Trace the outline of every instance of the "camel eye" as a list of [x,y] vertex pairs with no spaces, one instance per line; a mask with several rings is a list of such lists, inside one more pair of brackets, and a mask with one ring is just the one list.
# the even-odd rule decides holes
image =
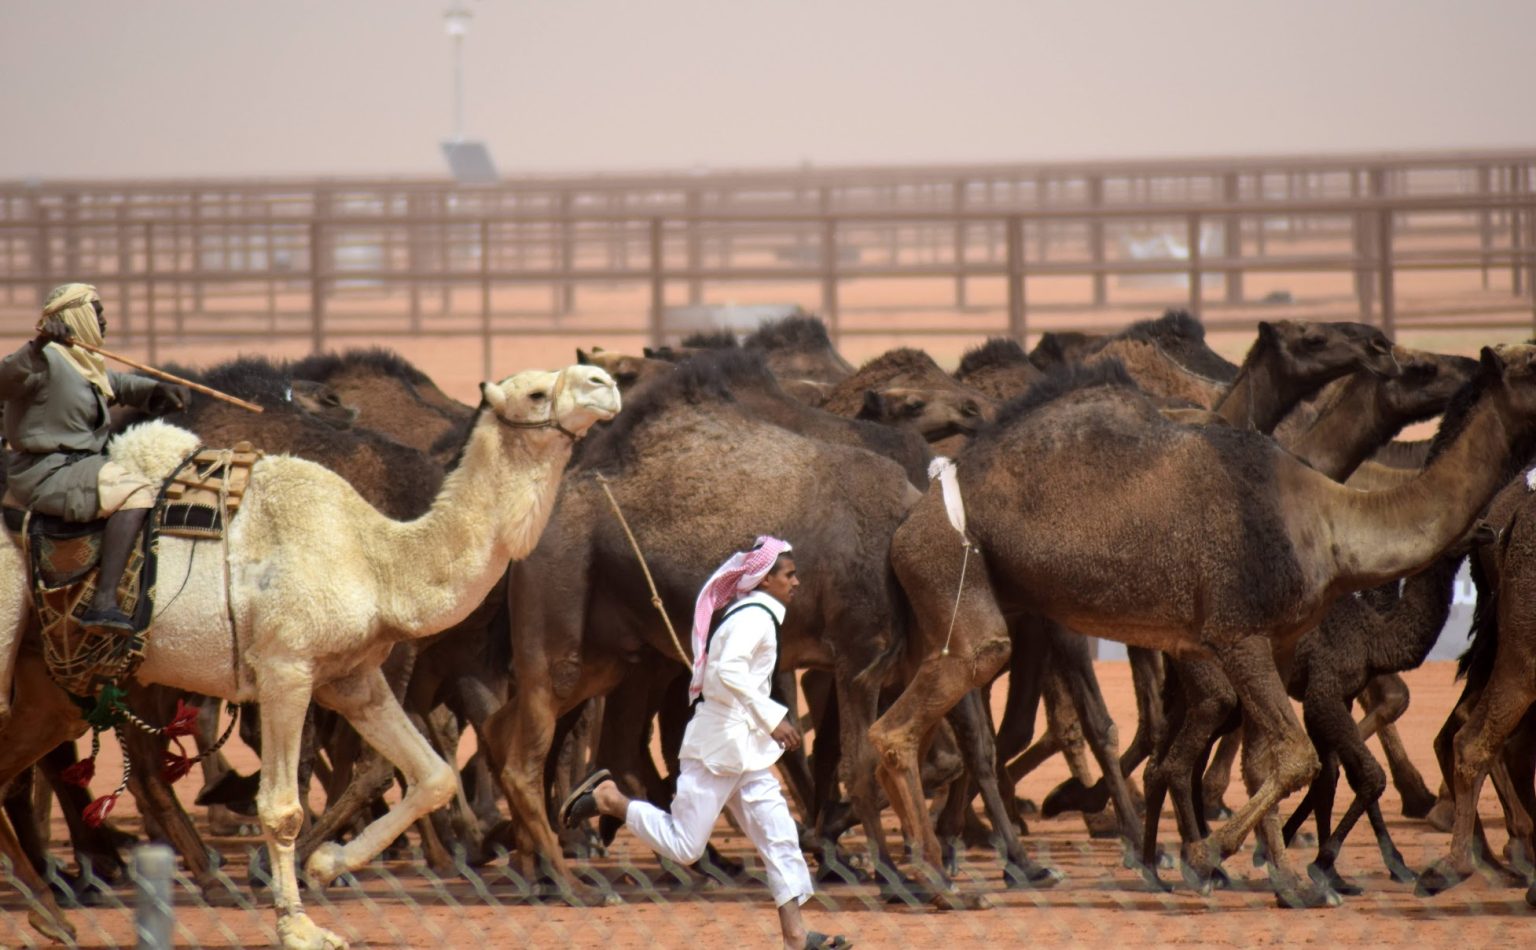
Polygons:
[[1324,346],[1326,341],[1321,335],[1308,335],[1304,341],[1305,345],[1314,349],[1320,348]]
[[534,401],[544,401],[547,397],[547,393],[543,391],[536,391],[530,394],[530,399]]

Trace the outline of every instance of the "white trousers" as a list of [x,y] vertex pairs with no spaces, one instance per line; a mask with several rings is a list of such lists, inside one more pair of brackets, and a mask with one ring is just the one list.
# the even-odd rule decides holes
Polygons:
[[660,855],[685,866],[702,857],[713,826],[723,810],[727,807],[755,846],[766,867],[769,886],[777,907],[793,899],[802,905],[814,891],[793,820],[776,777],[767,769],[744,772],[738,775],[715,775],[697,759],[683,759],[670,814],[645,801],[630,801],[625,822],[634,834]]

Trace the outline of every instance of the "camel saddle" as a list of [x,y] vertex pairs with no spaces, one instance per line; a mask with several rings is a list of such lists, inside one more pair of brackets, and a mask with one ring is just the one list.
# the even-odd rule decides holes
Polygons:
[[104,685],[115,684],[132,675],[142,661],[146,635],[153,617],[158,539],[162,535],[218,540],[239,508],[249,482],[250,468],[262,455],[243,442],[228,450],[201,449],[182,463],[162,487],[155,507],[129,560],[118,588],[118,602],[134,623],[133,633],[86,630],[78,621],[95,595],[105,518],[81,524],[23,509],[8,492],[3,501],[3,518],[6,529],[23,547],[30,574],[33,605],[42,627],[44,655],[51,676],[61,688],[81,699],[93,699]]

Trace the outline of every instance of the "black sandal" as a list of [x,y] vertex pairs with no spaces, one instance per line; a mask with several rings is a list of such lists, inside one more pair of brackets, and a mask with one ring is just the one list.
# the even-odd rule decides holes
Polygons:
[[806,950],[846,950],[853,946],[853,942],[842,935],[834,935],[830,936],[816,931],[809,931],[807,935],[805,946]]
[[561,826],[568,829],[573,829],[582,822],[598,814],[597,805],[593,791],[598,785],[612,777],[608,769],[597,769],[575,786],[562,804],[557,814],[557,818]]

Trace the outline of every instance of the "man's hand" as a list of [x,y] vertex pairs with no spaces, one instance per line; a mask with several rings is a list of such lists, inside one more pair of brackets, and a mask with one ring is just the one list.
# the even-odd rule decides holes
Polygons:
[[156,414],[164,414],[184,410],[189,406],[191,394],[189,389],[183,385],[166,382],[158,382],[151,396],[149,409]]
[[66,321],[60,316],[56,314],[46,318],[39,328],[36,343],[39,348],[49,343],[69,344],[72,339],[72,333]]
[[793,751],[801,746],[802,738],[800,733],[789,721],[788,716],[771,732],[771,737],[784,751]]

